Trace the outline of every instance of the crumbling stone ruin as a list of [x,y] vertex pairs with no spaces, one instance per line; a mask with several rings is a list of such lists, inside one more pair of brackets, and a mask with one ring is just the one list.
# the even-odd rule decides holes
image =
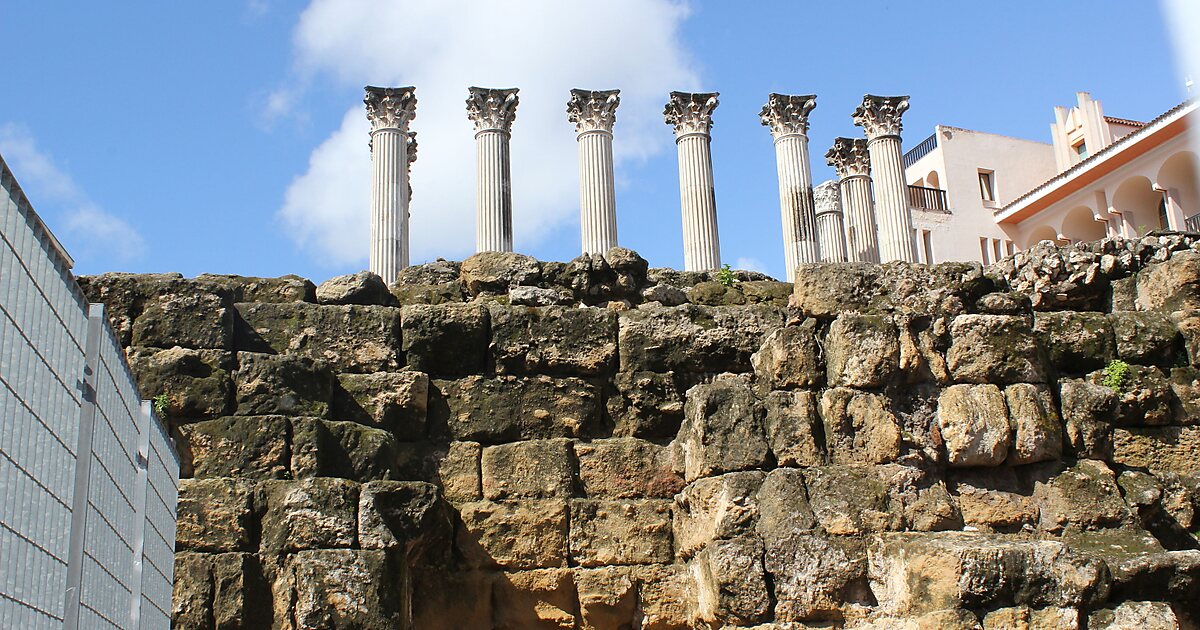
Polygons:
[[1045,243],[986,269],[976,264],[825,263],[800,266],[794,286],[747,273],[721,283],[713,274],[654,269],[623,248],[561,264],[495,252],[408,268],[390,288],[372,273],[341,277],[317,287],[301,278],[105,274],[80,280],[91,299],[105,303],[147,398],[164,394],[183,456],[173,617],[178,628],[588,628],[1195,628],[1200,580],[1200,236],[1169,233],[1062,248]]

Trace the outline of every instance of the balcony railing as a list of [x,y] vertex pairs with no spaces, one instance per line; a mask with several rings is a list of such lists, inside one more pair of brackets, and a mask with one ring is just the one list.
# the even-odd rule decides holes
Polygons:
[[939,146],[938,145],[936,132],[927,138],[904,154],[902,160],[904,168],[909,168],[919,160]]
[[941,189],[909,185],[908,189],[909,203],[910,207],[923,210],[944,212],[949,213],[946,191]]
[[1200,214],[1195,214],[1185,219],[1185,230],[1193,232],[1200,232]]

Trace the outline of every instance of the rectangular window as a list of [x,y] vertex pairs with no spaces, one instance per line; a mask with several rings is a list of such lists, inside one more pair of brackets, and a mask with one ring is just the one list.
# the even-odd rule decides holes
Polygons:
[[989,247],[988,238],[984,237],[979,238],[980,243],[981,259],[983,264],[986,265],[990,264]]
[[984,202],[996,202],[994,182],[994,171],[979,170],[978,174],[981,197]]
[[931,238],[931,230],[922,230],[922,239],[925,255],[925,263],[929,265],[934,264],[934,259]]
[[993,257],[993,261],[998,261],[1003,257],[1003,253],[1001,247],[1001,239],[992,239]]
[[1010,240],[1005,240],[1006,246],[1007,255],[1011,256],[1015,254],[1016,250],[1015,243]]
[[1081,140],[1076,144],[1072,146],[1075,158],[1075,162],[1079,162],[1082,161],[1088,157],[1088,149],[1085,141]]

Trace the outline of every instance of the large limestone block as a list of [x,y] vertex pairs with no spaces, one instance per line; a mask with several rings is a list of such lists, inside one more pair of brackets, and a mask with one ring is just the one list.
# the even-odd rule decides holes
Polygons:
[[766,474],[761,471],[736,472],[698,480],[688,485],[675,499],[673,526],[676,551],[680,558],[686,560],[713,541],[732,538],[753,533],[759,514],[757,494]]
[[227,292],[191,280],[162,286],[160,291],[146,296],[142,311],[133,322],[131,345],[167,348],[178,346],[190,348],[232,349],[233,325],[232,303]]
[[767,335],[758,351],[750,357],[757,379],[771,389],[789,389],[799,387],[816,387],[824,384],[825,372],[821,362],[822,350],[817,335],[817,320],[809,318],[797,326],[784,326]]
[[959,507],[964,524],[985,531],[1011,532],[1036,525],[1039,515],[1038,505],[1031,488],[1024,487],[1011,467],[973,468],[951,470],[948,479],[949,488]]
[[1139,310],[1156,311],[1175,311],[1200,309],[1200,253],[1189,251],[1175,252],[1169,259],[1162,263],[1148,265],[1138,274],[1136,303]]
[[323,417],[328,413],[332,392],[333,377],[326,365],[306,357],[240,352],[238,356],[239,366],[234,376],[237,415],[254,415],[275,414]]
[[1026,320],[1018,316],[969,314],[956,317],[951,326],[951,344],[946,356],[947,364],[953,379],[960,383],[982,383],[1005,384],[1021,382],[1040,383],[1046,380],[1045,373],[1035,337]]
[[670,500],[604,500],[578,499],[571,502],[569,545],[573,565],[587,567],[640,564],[670,563],[672,559],[672,548]]
[[606,413],[614,425],[613,436],[629,436],[649,439],[675,437],[683,418],[684,396],[676,384],[674,373],[636,372],[618,372],[613,377],[612,382],[615,389],[606,396]]
[[890,399],[884,395],[847,388],[826,389],[820,400],[820,410],[829,457],[833,463],[860,464],[888,463],[900,456],[901,432],[899,422],[893,413]]
[[979,466],[995,466],[1001,464],[1007,456],[1011,441],[1009,418],[1004,395],[997,386],[988,384],[982,385],[959,384],[951,386],[942,391],[938,401],[937,423],[944,441],[949,465],[958,467]]
[[599,397],[596,386],[579,378],[524,377],[504,376],[493,378],[471,376],[456,381],[434,380],[430,393],[429,421],[432,433],[444,433],[453,439],[493,444],[525,439],[543,439],[561,437],[581,437],[591,433],[599,419]]
[[1130,515],[1120,493],[1115,474],[1104,462],[1096,460],[1080,460],[1073,466],[1064,470],[1056,464],[1043,465],[1044,470],[1024,471],[1034,475],[1034,495],[1039,504],[1040,526],[1044,530],[1057,532],[1071,526],[1083,529],[1117,526],[1128,521]]
[[357,542],[357,512],[359,496],[359,484],[345,479],[327,478],[315,478],[296,481],[276,480],[265,482],[260,487],[262,507],[262,553],[276,555],[311,549],[350,548]]
[[497,372],[518,374],[533,373],[568,375],[607,375],[615,366],[617,355],[617,315],[611,309],[553,307],[539,308],[493,304],[489,306],[491,325],[491,353]]
[[769,550],[798,533],[811,531],[817,527],[816,518],[810,506],[803,476],[800,470],[791,468],[777,468],[766,475],[754,496],[754,501],[758,509],[758,517],[755,526],[757,532]]
[[399,365],[397,351],[400,341],[400,309],[378,306],[319,305],[295,302],[286,304],[265,303],[240,303],[235,305],[239,318],[235,333],[235,343],[239,351],[294,355],[324,362],[343,372],[371,372],[396,370]]
[[384,428],[403,440],[418,440],[425,437],[428,404],[429,378],[425,373],[414,371],[365,373],[361,374],[344,373],[337,375],[339,390],[334,393],[331,414],[334,419],[352,421]]
[[1059,459],[1062,453],[1063,439],[1063,425],[1058,413],[1051,393],[1047,387],[1033,384],[1014,384],[1006,387],[1004,392],[1012,433],[1011,447],[1007,462],[1011,465],[1019,465]]
[[410,559],[420,553],[435,553],[448,550],[453,529],[449,514],[437,486],[424,482],[373,481],[360,486],[358,509],[358,545],[365,549],[397,549],[405,551]]
[[237,552],[214,554],[180,552],[175,555],[174,584],[171,615],[173,627],[206,630],[238,628],[267,627],[270,623],[269,596],[257,555]]
[[572,571],[568,569],[543,569],[500,574],[494,582],[494,630],[532,630],[551,629],[574,630],[579,620],[578,599]]
[[424,630],[463,630],[469,628],[491,628],[493,615],[492,596],[496,574],[482,571],[462,572],[450,572],[444,567],[412,567],[412,627]]
[[135,274],[119,272],[110,272],[93,276],[80,276],[75,278],[88,301],[104,304],[106,315],[121,346],[127,346],[131,344],[133,322],[141,312],[147,296],[155,294],[157,285],[182,282],[182,275],[177,273],[159,274]]
[[459,506],[461,524],[456,531],[456,547],[469,566],[483,568],[528,569],[566,566],[567,555],[568,517],[567,500],[526,500],[518,502],[496,502],[484,501],[468,503]]
[[195,628],[207,630],[211,628],[211,620],[213,592],[211,555],[192,552],[177,552],[174,557],[174,577],[171,614],[173,626],[181,628]]
[[869,388],[883,387],[894,377],[899,365],[899,336],[891,317],[880,315],[842,314],[833,322],[825,339],[825,349],[827,361],[827,378],[830,385]]
[[1023,606],[996,609],[988,613],[983,619],[983,630],[1080,630],[1080,614],[1077,610],[1066,608],[1051,608],[1035,609]]
[[689,482],[699,478],[728,472],[758,468],[768,464],[769,451],[762,420],[762,409],[747,384],[736,380],[719,380],[709,384],[697,385],[688,391],[685,407],[685,420],[675,441],[683,455],[685,478]]
[[792,304],[807,316],[832,319],[844,312],[882,309],[888,306],[887,300],[880,295],[881,289],[878,277],[878,267],[869,263],[859,262],[844,263],[813,263],[799,265],[795,274]]
[[486,308],[476,304],[444,304],[440,305],[412,305],[403,307],[401,312],[402,342],[401,348],[404,352],[407,364],[410,368],[436,375],[456,376],[482,372],[485,368],[489,341],[489,316]]
[[369,305],[392,306],[395,302],[384,279],[369,270],[355,273],[337,276],[322,283],[316,288],[315,295],[317,302],[324,305]]
[[843,617],[843,611],[846,606],[868,604],[872,598],[866,584],[867,566],[866,544],[852,538],[828,537],[813,533],[796,532],[786,537],[765,542],[764,566],[767,573],[771,576],[774,588],[774,618],[776,622],[785,623],[808,621],[840,621]]
[[556,498],[570,497],[573,493],[575,482],[575,461],[571,441],[566,439],[525,441],[486,447],[482,453],[482,486],[484,497],[490,500]]
[[[1121,384],[1116,393],[1118,404],[1115,420],[1116,424],[1127,426],[1156,426],[1172,423],[1175,419],[1174,407],[1179,406],[1167,376],[1160,368],[1132,365],[1127,368]],[[1103,371],[1097,371],[1087,376],[1094,385],[1103,386],[1105,375]]]
[[1172,313],[1171,317],[1179,332],[1183,349],[1189,363],[1193,367],[1200,367],[1200,311],[1183,311]]
[[729,540],[714,541],[689,561],[688,568],[693,606],[692,616],[697,623],[713,625],[749,626],[767,620],[771,609],[770,591],[763,566],[763,552],[761,544],[756,538],[747,536]]
[[387,431],[349,422],[328,421],[317,418],[292,418],[290,469],[295,478],[322,477],[338,477],[361,481],[381,479],[396,479],[401,477],[400,463],[401,452],[394,435]]
[[916,467],[899,464],[890,464],[875,467],[875,473],[888,490],[888,510],[903,521],[896,529],[908,531],[940,531],[961,529],[963,525],[961,512],[941,476]]
[[749,357],[760,348],[765,336],[784,323],[780,309],[766,306],[734,306],[714,307],[684,305],[679,307],[641,308],[619,313],[619,361],[621,371],[684,372],[750,372],[753,368]]
[[238,477],[253,479],[272,479],[283,478],[289,474],[288,419],[282,416],[236,416],[184,425],[180,428],[183,438],[180,445],[183,474],[191,473],[195,478]]
[[238,551],[254,551],[252,541],[256,534],[253,530],[253,489],[249,481],[235,478],[214,478],[210,479],[180,479],[176,527],[176,548],[181,551],[195,551],[215,553]]
[[1110,388],[1080,379],[1064,379],[1059,382],[1059,389],[1065,436],[1065,445],[1075,457],[1105,459],[1111,452],[1112,424],[1116,418],[1119,402],[1118,394]]
[[481,466],[482,446],[475,442],[453,442],[448,445],[444,456],[438,462],[436,474],[438,483],[447,501],[455,504],[482,499]]
[[1108,572],[1103,562],[1074,554],[1061,542],[1032,540],[989,534],[939,532],[935,534],[885,534],[874,541],[868,553],[871,588],[878,600],[879,610],[887,614],[915,615],[932,611],[959,608],[978,609],[1017,604],[1038,607],[1081,608],[1103,601],[1108,592]]
[[1040,344],[1046,349],[1050,362],[1060,373],[1079,374],[1102,368],[1114,358],[1116,350],[1112,325],[1104,313],[1060,311],[1056,312],[1037,312],[1034,329]]
[[1152,312],[1115,312],[1109,315],[1114,332],[1117,358],[1132,364],[1153,365],[1168,368],[1174,365],[1182,350],[1182,339],[1168,313]]
[[1088,630],[1173,630],[1181,627],[1178,619],[1169,604],[1156,601],[1128,601],[1120,604],[1113,608],[1099,610],[1091,613],[1088,618]]
[[1194,475],[1200,472],[1200,427],[1194,426],[1185,427],[1164,427],[1117,429],[1113,431],[1113,461],[1124,466],[1144,468],[1157,472],[1175,473],[1181,475]]
[[680,565],[643,565],[630,568],[630,572],[638,582],[639,590],[639,600],[635,617],[641,625],[637,627],[643,630],[686,630],[690,628],[689,585],[689,577],[687,571]]
[[175,420],[215,418],[229,414],[233,400],[233,382],[230,376],[234,365],[233,354],[225,351],[188,349],[177,346],[169,349],[131,348],[127,354],[130,367],[143,398],[148,400],[164,394],[167,398],[166,415]]
[[825,532],[832,535],[855,535],[897,529],[901,523],[901,515],[889,509],[888,488],[873,468],[868,466],[828,466],[810,468],[803,471],[810,504],[818,522]]
[[965,312],[965,305],[972,303],[980,296],[994,290],[992,281],[984,276],[982,266],[977,263],[941,263],[936,265],[896,264],[880,265],[858,262],[843,263],[813,263],[800,265],[796,270],[792,304],[808,316],[832,319],[845,312],[898,311],[923,316],[944,313],[955,314]]
[[573,575],[579,600],[580,612],[582,617],[581,630],[604,630],[635,627],[634,619],[637,612],[638,596],[638,584],[631,570],[626,567],[611,566],[587,569],[577,569]]
[[316,286],[309,280],[293,274],[270,278],[205,273],[197,276],[194,281],[219,286],[229,292],[234,302],[269,302],[278,303],[301,302],[316,302]]
[[300,630],[314,628],[333,630],[390,630],[404,627],[406,566],[382,550],[322,549],[301,551],[286,560],[272,588],[276,626],[281,630]]
[[825,463],[824,446],[820,438],[824,431],[815,393],[807,390],[773,391],[766,396],[764,423],[770,448],[778,464],[784,466],[815,466]]
[[541,263],[530,256],[509,252],[482,252],[471,256],[462,262],[460,269],[461,280],[473,297],[482,294],[501,294],[507,292],[510,287],[536,285],[541,278]]
[[573,448],[579,464],[579,476],[583,493],[591,498],[623,499],[628,498],[671,498],[683,488],[683,478],[674,468],[667,448],[648,441],[630,437],[605,439],[576,443]]

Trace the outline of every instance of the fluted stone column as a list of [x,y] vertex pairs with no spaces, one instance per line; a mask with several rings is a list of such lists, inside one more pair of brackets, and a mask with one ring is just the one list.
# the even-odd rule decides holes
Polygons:
[[397,278],[399,271],[409,265],[409,205],[410,197],[408,144],[409,138],[408,124],[415,116],[416,100],[414,87],[386,88],[367,86],[364,100],[371,127],[372,187],[369,270],[379,275],[389,284]]
[[770,128],[775,143],[787,280],[793,282],[797,264],[820,261],[820,252],[816,234],[816,224],[808,147],[808,115],[816,105],[816,95],[787,95],[772,93],[760,113],[761,124]]
[[853,114],[855,124],[863,127],[867,136],[872,170],[871,177],[879,235],[880,262],[902,261],[917,262],[917,252],[901,151],[901,116],[909,107],[907,96],[890,97],[867,95]]
[[593,91],[573,89],[567,106],[568,120],[575,123],[580,153],[580,214],[582,254],[604,253],[617,245],[617,234],[613,150],[613,129],[620,100],[619,90]]
[[719,105],[718,93],[695,93],[671,92],[664,114],[665,123],[673,125],[678,150],[685,270],[692,271],[714,270],[721,266],[710,143],[713,110]]
[[846,262],[847,254],[839,185],[836,181],[829,180],[813,188],[816,228],[822,262]]
[[866,140],[840,137],[835,139],[834,145],[826,154],[827,163],[835,168],[839,179],[839,191],[841,199],[846,237],[847,257],[849,261],[866,262],[879,262],[879,251],[869,172],[870,164]]
[[467,102],[468,118],[474,123],[477,152],[476,213],[477,252],[493,251],[512,252],[512,211],[509,144],[511,128],[518,103],[518,88],[498,89],[471,87]]

